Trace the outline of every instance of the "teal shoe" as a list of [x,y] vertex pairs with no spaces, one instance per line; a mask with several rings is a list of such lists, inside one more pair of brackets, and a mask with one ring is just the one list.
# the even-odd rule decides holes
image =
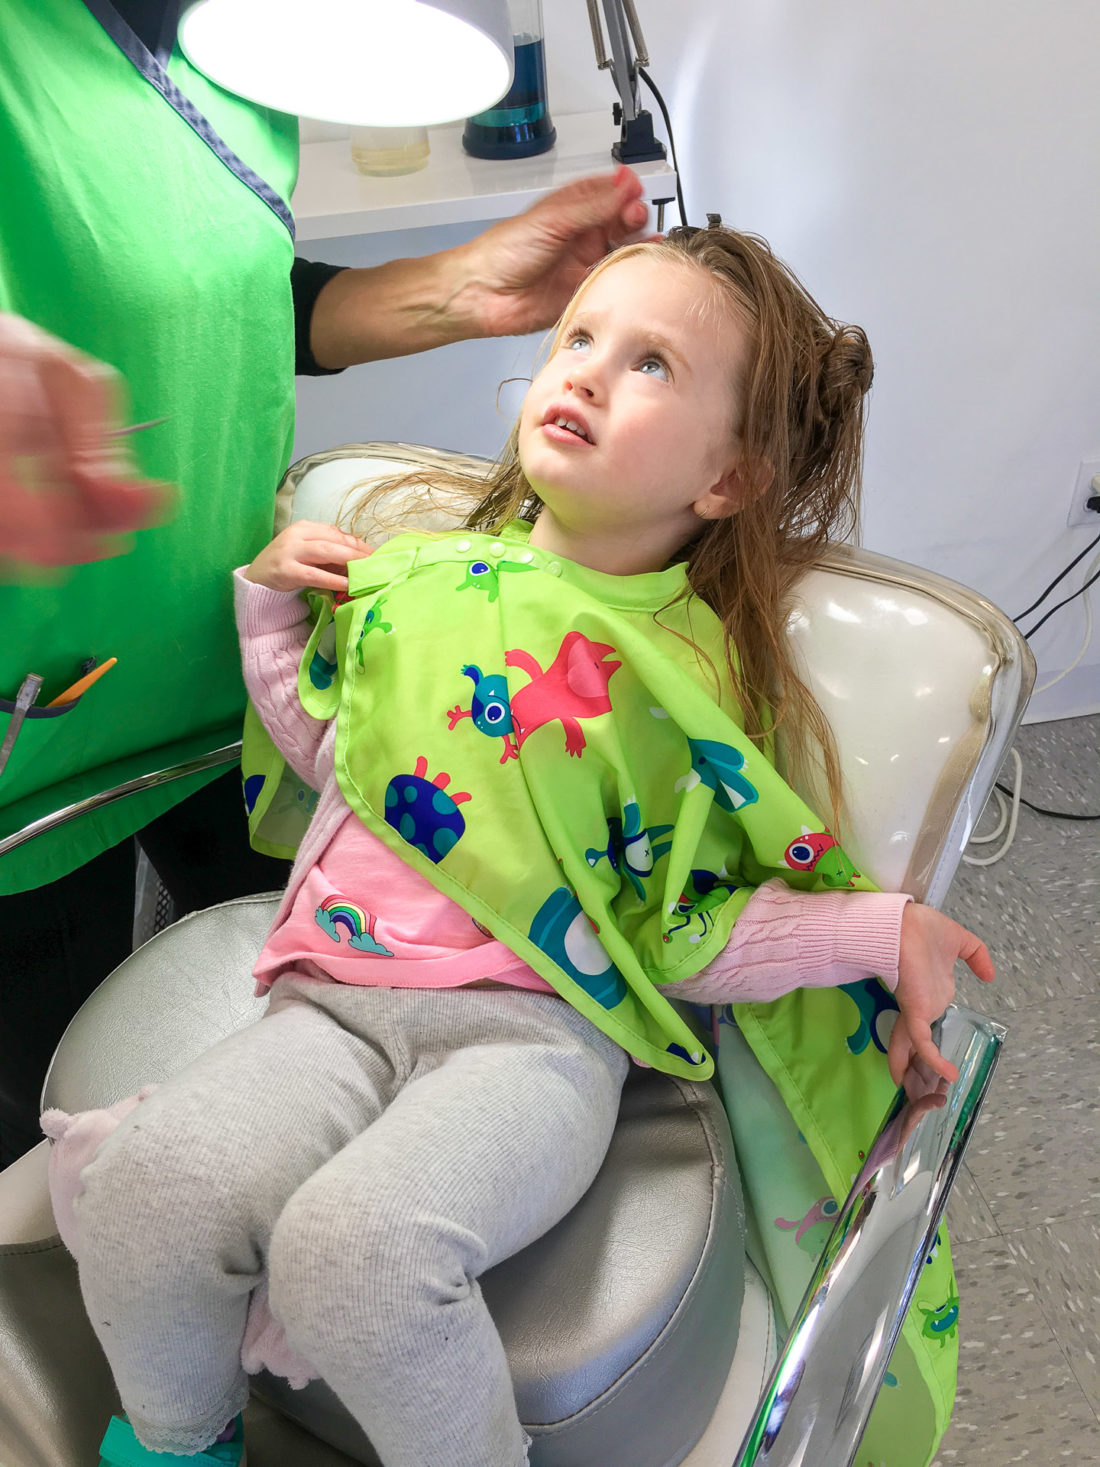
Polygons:
[[242,1418],[237,1416],[232,1440],[212,1444],[200,1453],[188,1455],[152,1451],[144,1447],[137,1439],[129,1422],[123,1418],[112,1417],[100,1447],[99,1467],[246,1467]]

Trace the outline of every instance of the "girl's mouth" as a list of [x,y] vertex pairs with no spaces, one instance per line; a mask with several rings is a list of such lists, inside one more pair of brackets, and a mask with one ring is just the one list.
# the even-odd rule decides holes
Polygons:
[[590,444],[594,442],[587,424],[577,416],[552,409],[545,418],[542,426],[551,438],[558,442],[580,441]]

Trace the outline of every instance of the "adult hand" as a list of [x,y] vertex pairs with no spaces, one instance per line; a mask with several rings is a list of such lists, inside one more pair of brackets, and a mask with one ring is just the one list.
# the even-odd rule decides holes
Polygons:
[[79,352],[21,317],[0,313],[0,559],[37,566],[78,564],[117,554],[124,547],[112,537],[156,523],[163,517],[171,497],[167,487],[138,478],[117,430],[118,375],[110,367]]
[[278,591],[297,591],[308,588],[330,589],[338,592],[347,590],[348,581],[346,567],[349,561],[366,557],[372,553],[371,547],[357,537],[328,524],[303,520],[294,522],[272,540],[244,572],[245,579]]
[[522,334],[551,326],[558,318],[589,269],[610,250],[642,234],[648,219],[648,206],[642,201],[643,187],[638,176],[623,164],[614,174],[589,177],[556,190],[519,215],[497,223],[460,250],[468,275],[463,306],[474,315],[477,335]]
[[925,1081],[936,1075],[951,1082],[958,1078],[958,1070],[941,1055],[931,1035],[931,1024],[942,1014],[955,995],[954,962],[961,958],[983,982],[993,981],[994,967],[985,944],[961,925],[932,908],[912,902],[905,907],[902,918],[898,982],[895,992],[900,1011],[887,1047],[890,1072],[895,1084],[902,1084],[912,1064]]
[[518,216],[497,223],[467,244],[425,256],[395,260],[376,266],[343,270],[331,278],[317,296],[310,322],[310,340],[315,360],[323,367],[336,368],[415,353],[472,338],[527,333],[553,325],[590,268],[612,248],[641,234],[649,216],[640,179],[624,165],[616,173],[585,178],[553,192]]

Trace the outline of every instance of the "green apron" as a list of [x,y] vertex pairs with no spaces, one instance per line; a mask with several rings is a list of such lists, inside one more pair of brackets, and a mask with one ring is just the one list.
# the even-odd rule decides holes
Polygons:
[[[473,532],[403,535],[349,568],[349,596],[311,595],[315,623],[298,671],[302,705],[318,719],[337,718],[336,776],[345,798],[368,827],[545,977],[559,993],[634,1055],[663,1070],[699,1080],[716,1071],[700,1036],[715,1018],[717,1071],[745,1183],[749,1251],[788,1319],[799,1302],[836,1213],[895,1094],[886,1065],[884,1020],[898,1005],[876,978],[839,989],[800,989],[772,1003],[726,1006],[699,1023],[653,988],[697,972],[726,946],[735,919],[760,881],[778,875],[800,890],[871,886],[742,730],[717,672],[725,664],[719,620],[687,591],[683,567],[627,578],[602,575],[527,546],[528,527],[517,522],[496,537]],[[926,1467],[947,1423],[954,1391],[958,1302],[945,1232],[940,1230],[858,1458],[891,1467]],[[250,708],[243,763],[254,845],[291,856],[308,823],[316,798],[285,765]]]
[[[293,428],[293,324],[289,274],[294,248],[287,221],[214,150],[231,151],[285,201],[293,188],[297,155],[296,119],[266,112],[215,87],[175,52],[166,74],[194,109],[190,123],[76,0],[4,0],[0,54],[0,309],[20,314],[122,373],[129,395],[125,421],[168,420],[129,440],[144,473],[180,486],[172,522],[137,534],[129,551],[115,559],[39,576],[35,585],[0,584],[0,742],[25,673],[43,676],[39,709],[78,678],[85,660],[117,657],[117,664],[64,713],[26,718],[0,781],[0,838],[74,800],[239,736],[244,699],[232,618],[230,569],[249,560],[271,536],[274,491],[289,458]],[[218,773],[214,771],[116,802],[0,858],[0,895],[57,879],[139,828]]]

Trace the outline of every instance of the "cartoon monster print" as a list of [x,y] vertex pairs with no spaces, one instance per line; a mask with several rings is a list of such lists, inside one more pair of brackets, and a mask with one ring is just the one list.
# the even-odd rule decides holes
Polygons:
[[757,790],[740,772],[745,762],[743,755],[731,746],[708,740],[696,740],[688,738],[692,767],[690,772],[677,780],[674,787],[677,792],[689,791],[702,783],[713,791],[715,803],[723,810],[734,812],[748,804],[755,803],[759,798]]
[[246,812],[250,816],[254,810],[261,791],[266,780],[266,776],[261,774],[255,774],[243,779],[243,793]]
[[675,826],[668,824],[647,828],[643,823],[640,808],[635,797],[630,797],[623,807],[624,818],[607,816],[608,840],[605,850],[588,849],[585,854],[589,867],[596,867],[602,859],[607,859],[613,871],[627,877],[640,901],[645,898],[643,879],[652,874],[656,861],[671,850],[672,842],[658,839],[673,831]]
[[839,1208],[833,1196],[825,1196],[817,1200],[801,1220],[774,1219],[774,1224],[778,1229],[787,1231],[795,1230],[795,1243],[803,1251],[815,1258],[820,1254],[832,1230]]
[[499,573],[504,572],[518,572],[535,570],[534,565],[505,560],[495,565],[483,559],[478,559],[468,563],[465,580],[455,589],[459,591],[472,588],[486,591],[488,600],[491,604],[497,599],[499,592]]
[[733,882],[724,867],[718,874],[704,869],[692,869],[689,874],[688,883],[678,899],[668,907],[668,915],[683,917],[682,921],[670,927],[663,935],[663,942],[670,942],[674,934],[686,928],[698,917],[701,932],[688,934],[688,940],[693,943],[699,942],[714,922],[712,911],[724,903],[728,895],[737,889],[737,883]]
[[943,1305],[933,1308],[918,1306],[925,1317],[921,1332],[925,1338],[938,1341],[942,1349],[957,1332],[960,1298],[953,1291]]
[[383,957],[394,957],[393,953],[375,938],[376,917],[340,895],[334,894],[322,902],[315,912],[315,922],[338,945],[341,941],[341,933],[346,934],[348,947],[356,951]]
[[363,641],[370,632],[378,631],[385,635],[389,635],[393,629],[392,624],[381,619],[381,614],[384,598],[379,597],[366,612],[363,624],[356,646],[356,660],[361,669],[364,665]]
[[875,977],[839,987],[839,991],[852,1000],[857,1009],[859,1017],[857,1028],[847,1039],[848,1050],[854,1055],[862,1054],[872,1040],[876,1049],[886,1055],[888,1040],[899,1010],[896,999]]
[[338,665],[336,661],[327,659],[318,647],[314,653],[309,666],[308,673],[310,681],[315,688],[322,691],[327,689],[331,686],[337,671]]
[[440,863],[465,832],[465,821],[457,806],[471,799],[468,793],[447,794],[450,774],[440,772],[430,782],[427,778],[427,759],[419,755],[413,773],[393,776],[385,791],[385,819],[403,838],[434,863]]
[[448,726],[452,732],[461,719],[470,718],[477,729],[488,736],[500,736],[504,742],[504,750],[499,761],[502,765],[512,758],[518,758],[518,744],[513,737],[514,730],[506,676],[502,674],[485,675],[476,664],[464,665],[461,672],[474,683],[471,708],[466,711],[459,705],[448,711]]
[[608,687],[612,676],[622,664],[603,660],[615,650],[610,644],[596,643],[575,629],[564,637],[554,661],[544,672],[535,658],[521,648],[507,651],[504,665],[526,672],[533,681],[511,695],[510,706],[517,749],[538,728],[548,723],[561,722],[565,733],[565,746],[568,756],[580,756],[587,743],[578,721],[612,711]]
[[592,641],[576,630],[565,635],[554,662],[544,672],[535,658],[520,648],[505,653],[505,665],[526,671],[533,681],[510,696],[504,675],[484,675],[475,664],[461,669],[476,684],[471,709],[465,710],[459,705],[447,712],[451,731],[462,718],[469,717],[481,732],[506,740],[500,763],[516,757],[526,737],[544,724],[560,721],[566,734],[566,753],[578,757],[587,743],[577,721],[612,711],[607,683],[622,663],[602,661],[614,647]]
[[584,911],[575,893],[568,887],[560,887],[550,894],[533,918],[528,934],[531,941],[558,964],[580,987],[605,1009],[612,1009],[626,997],[627,984],[599,941],[598,929]]
[[803,826],[801,835],[789,844],[782,858],[783,864],[795,871],[814,871],[822,880],[826,886],[831,888],[848,887],[859,874],[833,835],[829,831],[813,832],[809,827]]

